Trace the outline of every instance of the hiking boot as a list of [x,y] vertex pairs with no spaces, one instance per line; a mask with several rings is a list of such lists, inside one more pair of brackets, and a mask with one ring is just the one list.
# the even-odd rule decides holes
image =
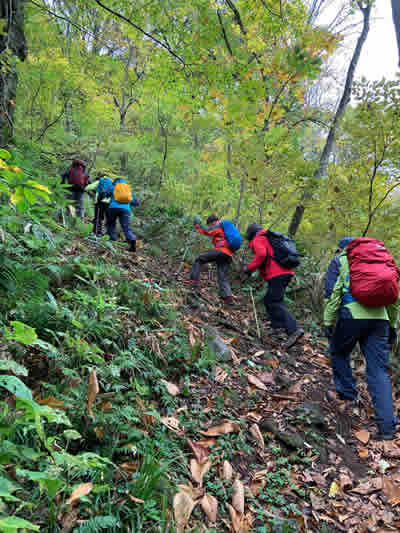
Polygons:
[[295,332],[290,335],[287,340],[283,345],[283,349],[288,349],[292,347],[304,334],[304,330],[301,328],[297,328]]
[[223,302],[224,306],[231,307],[234,305],[233,296],[229,296],[224,298],[223,297]]
[[131,240],[130,243],[129,251],[132,252],[136,252],[136,240]]
[[359,395],[353,398],[350,398],[345,396],[341,393],[336,393],[331,391],[327,391],[325,395],[325,397],[329,402],[336,401],[347,401],[346,408],[356,408],[360,406],[361,400]]

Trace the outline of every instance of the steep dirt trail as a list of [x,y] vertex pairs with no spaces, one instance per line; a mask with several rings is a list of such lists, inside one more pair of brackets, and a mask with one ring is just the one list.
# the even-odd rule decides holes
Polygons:
[[[244,513],[231,514],[233,531],[257,531],[270,513],[295,519],[299,531],[345,531],[352,532],[400,530],[400,492],[399,441],[376,443],[369,439],[374,429],[372,408],[364,380],[365,366],[360,358],[355,363],[355,373],[360,380],[361,406],[349,410],[344,402],[326,400],[325,392],[333,387],[326,343],[306,333],[303,339],[287,352],[281,349],[281,343],[273,334],[264,315],[259,316],[262,338],[258,340],[252,305],[248,295],[239,290],[235,290],[235,307],[227,309],[221,306],[216,294],[216,282],[212,270],[204,273],[198,292],[194,293],[183,284],[188,269],[172,263],[169,259],[155,261],[142,249],[135,260],[129,261],[132,274],[147,277],[174,290],[191,345],[206,342],[206,330],[216,328],[220,337],[231,349],[232,361],[218,361],[210,376],[190,383],[190,397],[182,399],[181,411],[195,401],[200,405],[206,418],[200,422],[198,440],[191,443],[195,461],[212,459],[212,468],[221,478],[225,457],[214,457],[203,438],[217,440],[226,421],[239,424],[251,446],[228,456],[231,467],[246,491]],[[283,464],[290,465],[290,480],[279,489],[285,501],[280,504],[280,498],[263,498],[268,488],[268,475],[279,473],[283,458]],[[289,510],[292,502],[302,514],[297,516]],[[180,427],[182,444],[186,441],[185,428]],[[264,506],[266,515],[256,511],[257,506]],[[196,476],[192,469],[192,483],[196,486]],[[196,521],[192,515],[189,525],[193,526]],[[180,272],[179,276],[170,276],[169,272]],[[203,454],[197,452],[203,445]],[[396,407],[400,404],[397,396]]]

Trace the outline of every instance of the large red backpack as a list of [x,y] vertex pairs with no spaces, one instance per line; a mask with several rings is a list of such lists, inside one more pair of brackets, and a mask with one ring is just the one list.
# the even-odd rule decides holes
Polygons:
[[384,246],[383,242],[370,238],[363,237],[355,239],[347,245],[346,250],[349,265],[350,275],[350,288],[352,295],[358,303],[365,306],[375,308],[391,305],[395,303],[399,296],[399,288],[400,272],[391,255]]
[[69,183],[73,189],[78,191],[81,190],[83,191],[88,184],[88,176],[86,175],[85,168],[82,164],[73,164],[70,170],[69,177]]

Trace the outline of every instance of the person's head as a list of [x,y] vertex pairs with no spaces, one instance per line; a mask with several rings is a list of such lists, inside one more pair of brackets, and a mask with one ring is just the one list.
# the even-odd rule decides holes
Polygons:
[[338,244],[338,248],[337,248],[335,253],[337,254],[342,252],[353,239],[354,241],[354,237],[345,237],[341,239]]
[[219,218],[215,215],[211,215],[207,218],[206,223],[210,226],[215,225],[219,222]]
[[86,167],[85,161],[76,159],[72,163],[72,167],[75,168],[82,167],[82,169],[85,169]]
[[246,240],[250,242],[252,240],[253,240],[257,233],[263,229],[263,227],[259,224],[253,223],[248,226],[246,233]]

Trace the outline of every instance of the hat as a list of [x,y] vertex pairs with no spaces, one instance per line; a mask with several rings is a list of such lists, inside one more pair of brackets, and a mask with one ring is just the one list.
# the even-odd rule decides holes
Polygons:
[[336,250],[336,254],[337,253],[347,247],[348,244],[353,240],[354,240],[354,237],[345,237],[341,239],[338,244],[338,249]]
[[249,241],[253,240],[257,233],[263,229],[263,228],[261,225],[254,223],[248,226],[246,233],[246,240]]

